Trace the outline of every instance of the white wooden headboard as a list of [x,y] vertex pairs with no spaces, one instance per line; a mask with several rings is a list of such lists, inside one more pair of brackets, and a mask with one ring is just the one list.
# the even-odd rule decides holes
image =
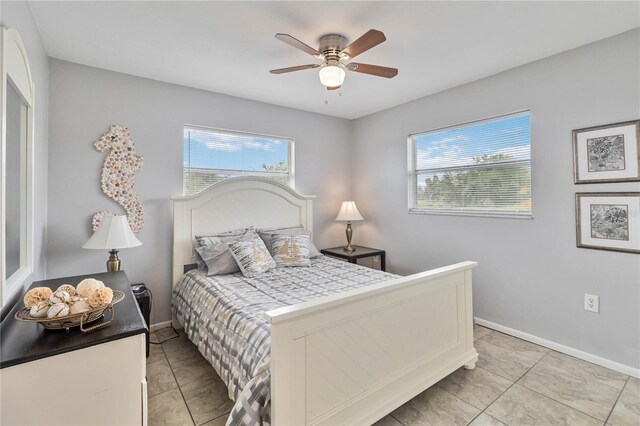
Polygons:
[[184,273],[184,266],[196,263],[194,248],[196,244],[195,236],[210,235],[253,225],[257,228],[291,227],[301,225],[309,231],[313,233],[313,196],[301,195],[289,187],[270,179],[258,177],[239,177],[222,181],[195,195],[173,197],[174,211],[173,274],[173,286],[177,283]]

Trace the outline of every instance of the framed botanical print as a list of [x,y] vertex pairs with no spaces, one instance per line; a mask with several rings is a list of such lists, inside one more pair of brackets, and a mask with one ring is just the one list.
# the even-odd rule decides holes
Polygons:
[[640,192],[621,192],[619,193],[576,193],[577,247],[627,252],[632,253],[640,253]]
[[640,181],[640,120],[632,121],[582,129],[573,130],[574,170],[574,180],[575,184],[590,183],[635,181]]

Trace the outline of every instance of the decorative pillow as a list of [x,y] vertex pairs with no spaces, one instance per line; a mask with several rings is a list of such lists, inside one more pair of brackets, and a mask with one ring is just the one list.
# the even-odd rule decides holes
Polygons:
[[248,233],[256,233],[254,226],[249,226],[251,227],[233,230],[207,236],[197,236],[195,237],[198,242],[199,246],[205,246],[215,244],[224,241],[233,241],[237,240],[243,236]]
[[288,235],[282,234],[272,234],[272,242],[271,253],[277,265],[278,266],[293,267],[306,266],[310,266],[309,252],[310,238],[307,234]]
[[263,240],[268,249],[271,251],[272,241],[272,234],[295,235],[304,234],[310,236],[309,249],[309,258],[316,258],[321,254],[315,246],[311,240],[311,236],[310,232],[306,230],[301,226],[285,228],[259,229],[258,231],[259,235]]
[[226,242],[220,242],[205,246],[197,247],[196,251],[204,264],[201,269],[199,265],[199,269],[204,270],[209,276],[216,275],[220,275],[233,273],[241,271],[237,264],[230,251]]
[[198,269],[205,271],[209,276],[227,274],[241,271],[240,270],[228,247],[227,242],[243,240],[250,240],[258,236],[253,227],[244,229],[238,230],[210,236],[200,237],[196,237],[200,245],[196,249],[198,265]]
[[276,264],[266,247],[262,239],[257,234],[254,238],[248,241],[244,240],[229,242],[227,243],[230,251],[245,277],[251,278],[275,268]]

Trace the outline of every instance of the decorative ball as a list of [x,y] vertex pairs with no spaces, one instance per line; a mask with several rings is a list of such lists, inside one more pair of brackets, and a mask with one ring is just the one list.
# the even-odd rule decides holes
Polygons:
[[52,294],[53,293],[51,289],[47,287],[37,287],[28,291],[25,295],[23,299],[25,306],[30,308],[38,302],[43,301],[48,301]]
[[49,299],[49,300],[51,304],[64,303],[68,303],[70,300],[70,294],[67,292],[63,290],[62,290],[55,291]]
[[70,314],[75,314],[85,312],[91,310],[91,306],[88,303],[87,299],[82,297],[74,296],[69,303]]
[[40,301],[33,305],[30,310],[29,314],[31,317],[38,318],[43,318],[47,317],[47,314],[50,306],[48,302],[44,301]]
[[63,317],[68,315],[70,310],[68,305],[64,303],[56,303],[49,308],[47,314],[47,318],[56,318]]
[[62,285],[58,287],[56,291],[65,291],[72,297],[76,295],[76,288],[69,284],[62,284]]
[[107,287],[103,287],[97,289],[92,292],[87,301],[90,306],[94,308],[109,304],[113,299],[113,292],[111,288]]
[[96,280],[92,278],[88,278],[83,280],[77,285],[76,290],[77,295],[83,297],[89,297],[93,291],[99,288],[104,288],[104,284],[102,281]]

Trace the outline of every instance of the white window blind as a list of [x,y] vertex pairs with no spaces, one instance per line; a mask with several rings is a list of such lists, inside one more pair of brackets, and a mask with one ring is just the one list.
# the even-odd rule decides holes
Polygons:
[[409,178],[409,208],[411,212],[426,213],[520,217],[531,217],[530,113],[526,111],[518,113],[412,135],[409,138],[410,173]]
[[228,178],[246,175],[262,176],[274,179],[282,183],[294,186],[293,143],[292,139],[214,129],[189,126],[184,128],[183,194],[188,195],[196,193],[215,183]]

